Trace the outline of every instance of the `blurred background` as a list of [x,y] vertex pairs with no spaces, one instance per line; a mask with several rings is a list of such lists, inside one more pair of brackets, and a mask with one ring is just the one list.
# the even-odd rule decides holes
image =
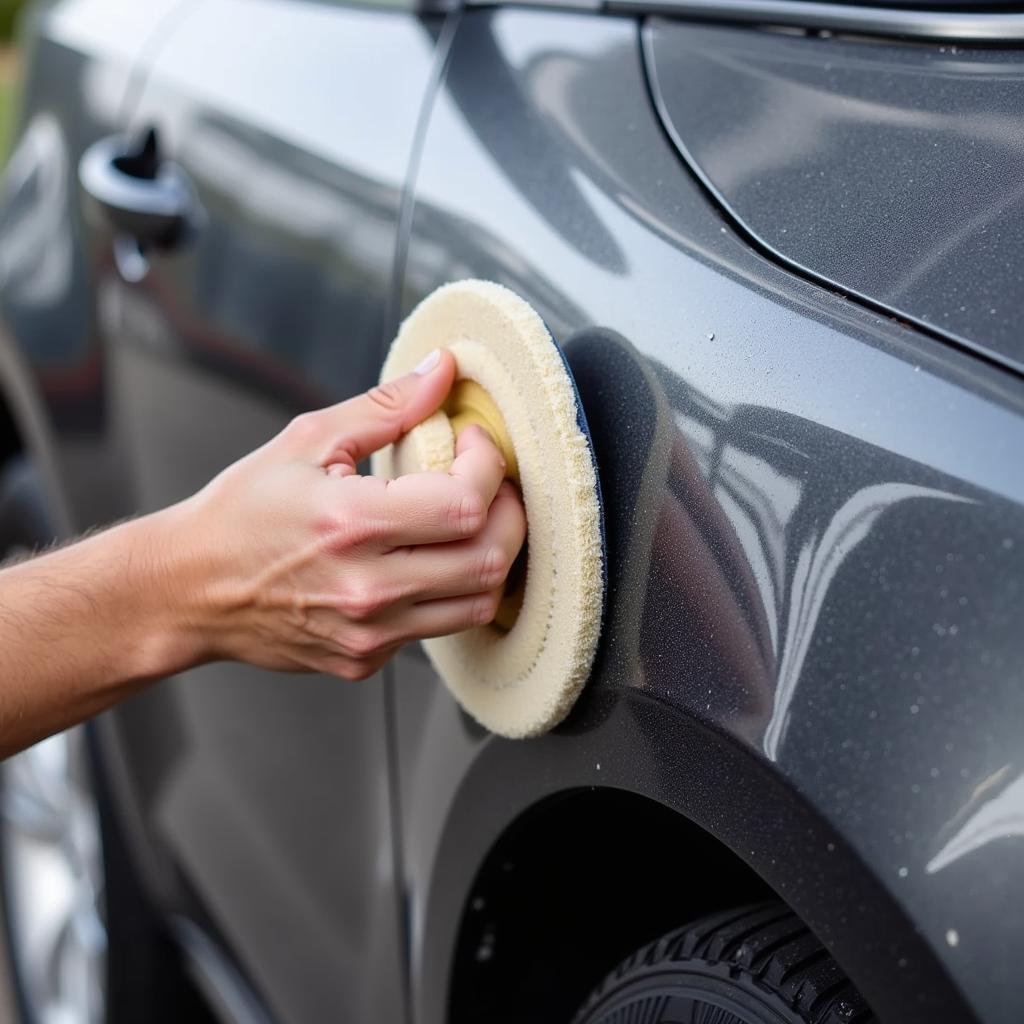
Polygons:
[[20,64],[19,54],[16,42],[16,31],[18,19],[28,0],[0,0],[0,161],[6,162],[13,132],[17,89],[17,81]]
[[[10,150],[15,126],[19,71],[21,64],[17,40],[18,18],[29,0],[0,0],[0,167],[5,167]],[[0,1022],[11,1022],[15,1020],[15,1003],[7,967],[8,961],[3,945],[5,938],[0,929]]]

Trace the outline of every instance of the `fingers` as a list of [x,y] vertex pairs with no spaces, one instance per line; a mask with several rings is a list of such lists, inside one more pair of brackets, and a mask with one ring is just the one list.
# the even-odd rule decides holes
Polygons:
[[487,521],[488,511],[504,477],[505,463],[500,453],[488,435],[480,427],[470,427],[463,431],[457,442],[457,454],[448,474],[434,473],[411,474],[386,482],[382,510],[384,531],[380,539],[392,548],[454,541],[476,535]]
[[343,545],[366,545],[378,555],[404,546],[441,543],[465,539],[476,535],[486,522],[488,507],[482,495],[468,487],[465,482],[441,473],[417,473],[391,480],[353,475],[341,477],[324,476],[324,521]]
[[495,618],[504,590],[499,587],[484,593],[428,601],[411,607],[402,619],[402,635],[398,638],[403,642],[453,634],[472,628],[487,625]]
[[498,449],[485,431],[475,426],[463,431],[457,441],[456,456],[448,474],[432,473],[410,474],[387,483],[384,513],[387,525],[383,540],[393,548],[453,541],[477,535],[487,521],[488,511],[504,478],[505,463]]
[[495,617],[503,595],[503,587],[498,587],[486,592],[427,601],[407,606],[398,611],[394,609],[381,621],[362,621],[331,630],[302,662],[310,668],[353,679],[363,679],[381,668],[401,645],[409,641],[451,634],[490,623]]
[[347,638],[309,658],[307,667],[353,681],[366,679],[383,667],[401,644],[408,641],[452,634],[490,623],[495,616],[502,597],[502,588],[490,592],[425,602],[411,607],[395,622],[387,626],[364,626]]
[[372,658],[358,659],[330,652],[311,659],[310,669],[351,681],[362,681],[368,679],[382,668],[390,659],[394,650],[388,650]]
[[449,470],[449,475],[468,484],[471,490],[479,495],[489,507],[505,475],[506,465],[503,457],[491,438],[481,427],[474,425],[462,430],[456,442],[456,457]]
[[352,679],[353,666],[378,665],[403,642],[452,633],[492,621],[502,595],[507,575],[522,545],[526,530],[525,514],[517,490],[507,482],[501,485],[480,535],[472,540],[406,548],[368,559],[339,586],[329,608],[313,609],[314,627],[319,636],[330,641],[333,656],[350,662],[341,673]]
[[383,557],[379,569],[391,581],[401,581],[406,599],[418,601],[475,594],[503,586],[509,571],[521,548],[526,534],[526,517],[520,497],[514,487],[507,482],[502,484],[490,508],[485,526],[476,537],[462,542],[413,546],[394,551]]
[[503,478],[504,464],[500,454],[486,433],[478,428],[469,428],[460,439],[458,455],[450,473],[415,473],[390,480],[331,472],[325,479],[325,504],[337,510],[339,535],[375,542],[385,552],[404,546],[442,543],[474,537],[485,526],[490,506]]
[[446,349],[437,349],[414,372],[377,386],[362,394],[332,407],[304,414],[294,419],[284,433],[301,454],[322,466],[346,464],[352,467],[375,451],[394,441],[437,410],[450,390],[456,370],[454,357]]

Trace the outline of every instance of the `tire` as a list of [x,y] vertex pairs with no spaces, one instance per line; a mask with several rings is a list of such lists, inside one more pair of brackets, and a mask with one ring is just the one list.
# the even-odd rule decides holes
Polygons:
[[574,1018],[573,1024],[825,1024],[877,1024],[877,1019],[830,954],[796,915],[780,902],[775,901],[716,914],[665,935],[628,958],[600,984]]
[[[90,727],[80,726],[50,738],[0,764],[0,893],[5,943],[21,1024],[53,1024],[72,1020],[81,1024],[180,1024],[212,1020],[187,981],[177,949],[165,933],[141,885],[118,825]],[[31,460],[19,455],[0,470],[0,558],[31,552],[51,542],[53,534],[41,483]]]

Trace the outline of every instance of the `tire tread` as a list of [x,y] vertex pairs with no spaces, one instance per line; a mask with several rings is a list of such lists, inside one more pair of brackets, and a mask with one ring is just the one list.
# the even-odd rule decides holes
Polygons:
[[619,988],[643,974],[663,972],[667,967],[692,961],[724,965],[732,976],[745,978],[747,982],[780,998],[804,1024],[878,1024],[875,1016],[826,948],[791,910],[778,900],[768,902],[717,913],[659,937],[622,962],[604,978],[575,1017],[573,1024],[584,1024],[601,1004],[613,996]]

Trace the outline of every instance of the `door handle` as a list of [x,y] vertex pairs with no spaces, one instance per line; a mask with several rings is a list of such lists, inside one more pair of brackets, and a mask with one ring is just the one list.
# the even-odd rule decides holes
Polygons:
[[130,236],[142,250],[148,247],[170,248],[184,238],[198,208],[194,191],[183,171],[175,163],[160,160],[156,131],[150,129],[141,140],[135,142],[122,136],[104,138],[90,146],[82,155],[79,165],[79,180],[88,200],[118,234]]

